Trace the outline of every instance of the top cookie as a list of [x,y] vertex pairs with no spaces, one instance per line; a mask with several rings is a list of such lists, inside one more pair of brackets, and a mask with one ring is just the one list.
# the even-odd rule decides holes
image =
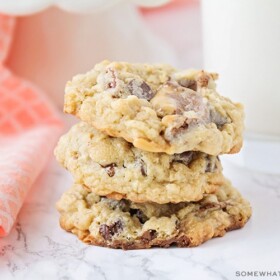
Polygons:
[[242,145],[243,120],[244,118],[242,104],[232,102],[227,98],[220,96],[215,89],[216,74],[193,70],[179,71],[167,65],[130,64],[123,62],[114,62],[104,61],[94,67],[94,69],[85,74],[75,76],[66,86],[64,112],[73,114],[111,136],[122,137],[136,147],[151,152],[164,152],[168,154],[181,153],[187,151],[200,151],[212,155],[217,155],[225,153],[235,153],[239,151]]

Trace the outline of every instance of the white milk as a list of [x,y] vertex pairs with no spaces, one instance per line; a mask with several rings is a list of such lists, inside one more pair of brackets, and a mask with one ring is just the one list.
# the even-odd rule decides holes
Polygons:
[[246,119],[245,123],[247,132],[252,133],[256,133],[267,136],[280,138],[280,0],[202,0],[204,55],[205,68],[213,70],[220,74],[220,78],[218,82],[218,88],[223,95],[228,96],[235,101],[240,101],[245,105]]
[[244,103],[246,117],[245,121],[246,129],[244,147],[239,155],[225,157],[245,167],[270,173],[280,173],[280,0],[202,0],[203,41],[204,45],[204,65],[205,69],[219,72],[218,89],[222,95],[228,96],[234,101],[238,101]]

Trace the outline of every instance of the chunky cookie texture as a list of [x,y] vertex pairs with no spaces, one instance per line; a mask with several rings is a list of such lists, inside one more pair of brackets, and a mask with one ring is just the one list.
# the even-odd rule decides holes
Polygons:
[[111,136],[122,137],[136,147],[151,152],[164,152],[170,154],[176,154],[188,151],[198,151],[213,155],[238,152],[242,145],[243,119],[243,109],[241,104],[231,102],[228,98],[220,96],[215,89],[216,74],[193,70],[179,71],[168,65],[131,64],[123,62],[113,62],[105,61],[95,66],[89,73],[75,77],[66,85],[65,104],[64,111],[77,116],[82,120]]
[[247,222],[251,215],[251,208],[248,202],[232,187],[228,181],[225,181],[223,185],[213,194],[206,194],[203,199],[197,202],[184,202],[176,204],[164,204],[146,203],[140,204],[124,200],[118,201],[99,196],[87,191],[82,185],[76,184],[70,190],[63,194],[61,198],[57,204],[57,208],[61,214],[60,223],[62,228],[77,235],[83,241],[90,244],[115,248],[130,249],[134,249],[149,248],[154,246],[167,247],[174,245],[181,247],[190,247],[197,246],[212,238],[222,236],[228,231],[240,228]]
[[81,122],[71,128],[69,132],[61,138],[55,150],[55,154],[58,161],[73,174],[76,182],[80,183],[93,192],[102,196],[108,196],[118,200],[124,198],[137,202],[155,202],[161,204],[170,202],[175,203],[183,201],[196,201],[202,199],[204,194],[214,192],[223,182],[222,168],[218,158],[199,152],[184,152],[180,154],[169,155],[164,153],[154,153],[143,151],[135,147],[130,143],[121,138],[113,138],[95,129],[87,123]]

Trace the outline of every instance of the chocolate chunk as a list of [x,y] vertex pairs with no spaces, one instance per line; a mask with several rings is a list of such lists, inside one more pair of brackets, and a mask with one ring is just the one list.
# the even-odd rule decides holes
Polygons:
[[215,109],[211,108],[210,111],[210,118],[211,122],[215,123],[216,124],[218,129],[221,129],[223,126],[224,125],[228,123],[228,119],[222,115],[217,111]]
[[217,169],[216,160],[215,162],[215,157],[213,156],[208,155],[206,156],[206,160],[207,164],[206,162],[205,172],[213,172]]
[[115,174],[115,167],[118,166],[114,163],[107,165],[101,167],[105,168],[106,171],[109,177],[113,177]]
[[104,239],[107,240],[111,240],[113,236],[123,230],[123,225],[122,221],[119,220],[114,223],[110,225],[108,225],[104,224],[100,225],[99,232]]
[[119,201],[118,202],[117,208],[123,211],[127,211],[129,210],[129,206],[127,200],[122,199]]
[[150,241],[157,237],[157,232],[158,231],[154,230],[151,229],[146,231],[142,234],[141,239],[142,239],[146,241]]
[[132,209],[132,207],[129,211],[131,215],[131,216],[135,216],[134,215],[139,219],[140,223],[144,224],[148,219],[146,215],[139,209]]
[[106,240],[110,240],[112,238],[110,230],[110,227],[105,224],[102,224],[99,229],[99,232],[104,239]]
[[[196,123],[201,122],[205,123],[209,118],[209,111],[207,101],[203,98],[202,94],[191,89],[183,87],[173,81],[174,82],[168,82],[158,88],[157,93],[151,101],[152,106],[156,110],[158,117],[163,117],[169,115],[183,115],[187,112],[191,111],[192,113],[188,115],[183,123],[181,123],[180,128],[184,123],[187,125],[193,125]],[[176,128],[173,134],[177,134],[177,129],[180,125],[176,124]]]
[[129,206],[127,200],[121,199],[122,200],[109,199],[106,197],[102,197],[102,200],[106,202],[112,210],[119,209],[119,210],[124,211],[124,212],[129,210]]
[[189,79],[185,78],[181,78],[183,79],[178,80],[178,84],[182,86],[183,87],[191,89],[195,91],[197,90],[197,82],[194,80]]
[[200,111],[205,109],[205,105],[203,104],[203,100],[202,95],[198,93],[184,87],[180,87],[179,85],[172,82],[168,82],[162,87],[161,91],[161,95],[165,94],[165,101],[164,99],[161,101],[165,102],[169,102],[169,104],[164,104],[169,106],[171,105],[175,105],[174,112],[174,113],[182,115],[185,111],[191,111],[200,112]]
[[145,99],[149,101],[153,98],[155,94],[148,84],[143,81],[142,81],[134,79],[130,81],[128,85],[128,89],[132,95],[134,95],[138,97],[138,98]]
[[190,151],[186,151],[188,152],[184,152],[180,154],[174,154],[173,157],[173,162],[177,162],[185,164],[187,167],[193,159],[194,155],[194,152]]

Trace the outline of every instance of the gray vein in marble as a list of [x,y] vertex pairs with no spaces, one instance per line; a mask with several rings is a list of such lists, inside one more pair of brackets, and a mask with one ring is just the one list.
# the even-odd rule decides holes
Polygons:
[[147,277],[146,279],[148,280],[153,279],[157,279],[154,277],[156,277],[155,275],[150,269],[151,260],[149,258],[145,257],[143,258],[142,258],[141,262],[141,266],[146,277]]
[[[190,249],[190,251],[189,255],[183,258],[179,258],[185,262],[192,265],[193,266],[200,266],[210,274],[214,275],[214,279],[229,280],[227,277],[217,270],[213,269],[210,264],[206,264],[201,261],[195,260],[194,257],[194,250],[196,249]],[[178,256],[172,252],[171,253],[175,259],[178,258]]]
[[277,198],[280,198],[280,176],[274,175],[262,174],[261,176],[256,174],[256,175],[252,177],[253,182],[255,183],[262,188],[264,188],[267,190],[268,190],[272,191]]

